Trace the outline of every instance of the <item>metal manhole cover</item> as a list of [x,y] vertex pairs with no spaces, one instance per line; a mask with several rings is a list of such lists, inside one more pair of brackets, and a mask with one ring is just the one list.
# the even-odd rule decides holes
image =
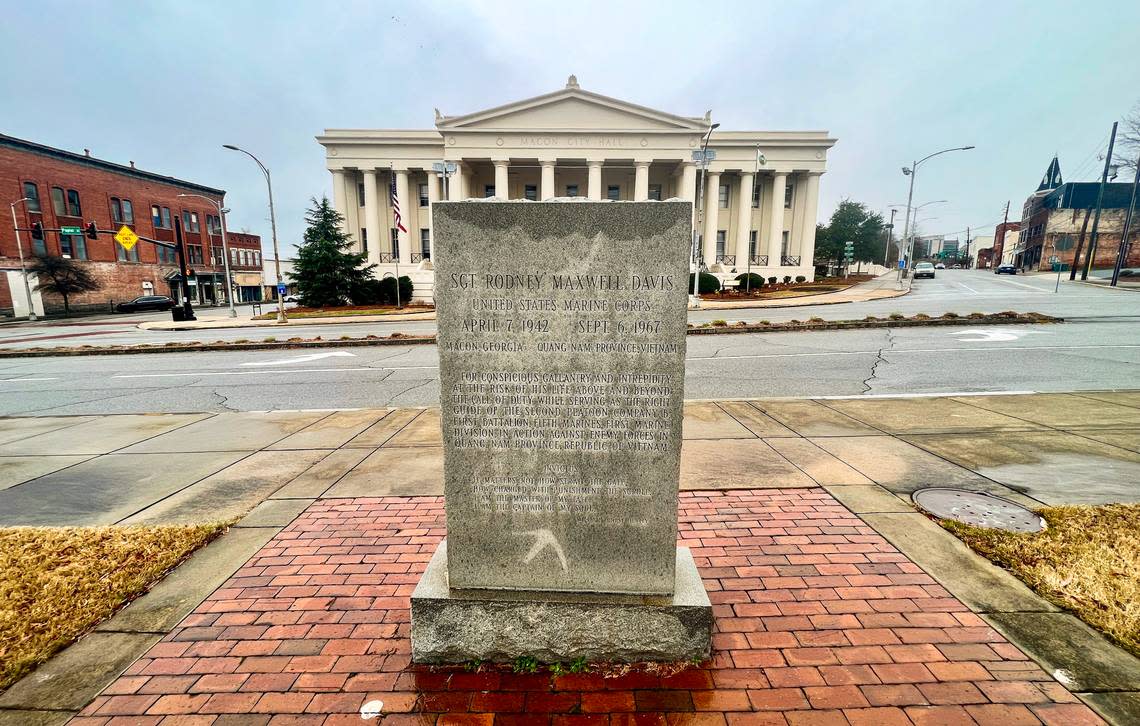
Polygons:
[[934,487],[918,490],[911,496],[915,504],[940,519],[950,519],[967,524],[1016,532],[1039,532],[1045,528],[1045,522],[1039,515],[1013,502],[988,494],[953,488]]

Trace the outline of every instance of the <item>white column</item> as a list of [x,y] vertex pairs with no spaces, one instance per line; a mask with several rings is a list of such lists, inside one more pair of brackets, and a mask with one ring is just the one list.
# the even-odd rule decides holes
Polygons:
[[429,202],[428,211],[428,225],[430,229],[429,238],[429,259],[434,260],[434,238],[435,234],[433,212],[434,214],[434,204],[440,200],[440,179],[439,175],[433,172],[429,171],[427,175],[428,193]]
[[814,265],[814,252],[818,207],[820,173],[814,172],[808,174],[806,178],[806,190],[804,206],[804,224],[799,247],[795,253],[801,257],[801,265],[810,266]]
[[601,186],[602,182],[602,161],[588,161],[588,188],[587,197],[591,200],[602,200]]
[[[402,215],[404,228],[408,227],[409,211],[408,199],[409,195],[408,171],[401,169],[395,171],[396,177],[396,194]],[[401,264],[410,264],[411,245],[409,232],[398,230],[397,234],[398,242],[399,260]]]
[[495,173],[495,197],[503,199],[509,199],[508,176],[508,172],[509,162],[505,160],[497,160],[493,162]]
[[705,184],[705,197],[704,212],[705,224],[703,257],[706,264],[710,266],[715,263],[716,255],[716,237],[719,221],[719,194],[720,172],[708,172]]
[[[334,209],[343,217],[347,218],[347,208],[345,198],[345,174],[343,170],[332,170],[332,175],[333,179],[332,184],[332,201]],[[343,227],[347,226],[342,224]]]
[[693,212],[692,223],[695,229],[696,212],[697,182],[696,165],[691,162],[683,162],[681,165],[680,186],[677,195],[682,199],[693,203]]
[[365,226],[368,249],[368,262],[373,263],[378,263],[382,245],[387,246],[386,235],[382,231],[380,220],[380,201],[378,196],[377,173],[375,169],[367,169],[363,171],[365,190]]
[[776,172],[773,177],[771,204],[765,237],[767,244],[768,265],[773,267],[781,265],[782,235],[784,228],[784,202],[787,172]]
[[749,251],[749,235],[751,230],[752,210],[751,206],[754,178],[753,173],[745,172],[740,175],[739,192],[737,202],[738,207],[737,238],[735,247],[736,263],[738,269],[742,266],[747,267]]
[[540,200],[546,200],[557,196],[555,188],[555,161],[541,161],[541,177]]
[[458,201],[462,199],[461,177],[462,169],[458,162],[456,162],[456,171],[450,175],[448,180],[447,195],[449,201]]
[[634,196],[634,201],[644,201],[648,200],[649,186],[649,170],[650,162],[635,162],[635,173]]

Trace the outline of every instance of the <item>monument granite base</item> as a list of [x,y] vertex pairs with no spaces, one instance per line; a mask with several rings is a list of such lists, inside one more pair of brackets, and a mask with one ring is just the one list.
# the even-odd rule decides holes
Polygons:
[[713,618],[711,605],[689,549],[677,548],[675,585],[672,596],[635,596],[490,590],[462,591],[448,588],[447,544],[444,540],[435,553],[411,598],[412,658],[416,663],[460,663],[478,659],[494,662],[509,662],[522,655],[547,663],[572,661],[582,657],[589,661],[626,662],[704,659],[709,656]]

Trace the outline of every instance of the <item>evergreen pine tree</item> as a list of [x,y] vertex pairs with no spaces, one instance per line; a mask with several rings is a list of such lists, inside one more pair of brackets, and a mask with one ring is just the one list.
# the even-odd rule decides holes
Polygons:
[[362,289],[372,277],[371,271],[376,265],[366,265],[366,255],[353,253],[351,249],[352,241],[342,228],[343,218],[330,204],[326,196],[318,201],[315,197],[306,213],[307,228],[302,243],[298,249],[293,271],[289,276],[299,292],[302,304],[308,307],[322,307],[342,305],[351,300],[355,291]]

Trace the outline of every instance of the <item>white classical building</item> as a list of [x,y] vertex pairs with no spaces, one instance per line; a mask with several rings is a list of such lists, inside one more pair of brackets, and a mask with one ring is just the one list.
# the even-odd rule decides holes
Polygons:
[[[679,198],[697,203],[700,165],[693,159],[712,123],[711,112],[695,117],[673,115],[584,90],[571,75],[566,87],[556,92],[465,115],[445,115],[436,110],[434,130],[330,129],[316,139],[325,147],[327,167],[333,176],[333,202],[346,219],[347,231],[378,267],[377,276],[398,271],[415,279],[418,297],[429,296],[432,243],[431,203],[444,198],[452,200],[480,197],[540,200],[581,195],[590,199],[639,200]],[[704,180],[705,201],[699,239],[700,261],[715,273],[727,278],[749,269],[764,276],[812,276],[820,174],[825,172],[827,151],[837,141],[822,131],[722,131],[714,130],[708,148],[716,152]],[[394,229],[390,190],[393,177],[406,234]],[[441,162],[453,164],[455,171],[445,179],[436,169]]]

